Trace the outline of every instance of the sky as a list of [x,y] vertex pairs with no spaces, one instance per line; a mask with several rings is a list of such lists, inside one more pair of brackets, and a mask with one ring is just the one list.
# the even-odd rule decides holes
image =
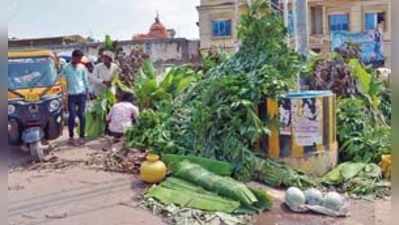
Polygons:
[[126,40],[131,39],[134,34],[141,33],[146,33],[153,22],[158,10],[161,22],[168,28],[172,28],[176,30],[176,36],[192,39],[199,39],[198,28],[196,24],[198,20],[198,13],[196,9],[201,0],[7,0],[8,37],[33,38],[78,34],[85,37],[90,36],[98,40],[103,40],[106,34],[111,35],[112,39],[119,40]]

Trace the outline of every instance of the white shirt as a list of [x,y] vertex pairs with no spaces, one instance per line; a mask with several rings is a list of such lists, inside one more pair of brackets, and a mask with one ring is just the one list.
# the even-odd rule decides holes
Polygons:
[[117,102],[111,109],[111,110],[107,116],[107,120],[109,120],[109,127],[108,127],[111,132],[120,133],[124,133],[124,132],[128,127],[132,126],[132,118],[133,118],[137,119],[139,114],[139,110],[136,106],[129,102]]
[[95,66],[94,70],[89,79],[93,85],[94,93],[97,95],[101,94],[101,93],[106,87],[103,83],[103,81],[111,81],[114,75],[120,72],[119,66],[112,62],[109,69],[104,63],[100,63]]

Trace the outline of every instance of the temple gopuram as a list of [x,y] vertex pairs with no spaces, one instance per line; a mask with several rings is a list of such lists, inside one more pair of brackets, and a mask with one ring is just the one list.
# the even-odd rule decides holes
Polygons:
[[151,26],[148,33],[144,34],[140,34],[134,35],[132,39],[136,41],[142,40],[157,39],[161,39],[174,38],[175,34],[175,31],[172,29],[166,29],[166,28],[161,22],[159,16],[159,14],[156,15],[154,23]]

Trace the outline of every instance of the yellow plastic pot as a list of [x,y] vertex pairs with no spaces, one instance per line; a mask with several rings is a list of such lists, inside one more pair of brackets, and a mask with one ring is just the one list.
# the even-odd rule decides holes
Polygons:
[[381,160],[379,164],[380,167],[385,178],[390,179],[391,177],[391,171],[392,163],[391,156],[390,154],[388,155],[382,155]]
[[146,161],[143,162],[140,168],[140,178],[144,181],[148,183],[157,183],[161,181],[165,178],[167,172],[167,168],[165,164],[161,161],[159,160],[159,156],[155,154],[148,154],[147,158],[146,156]]

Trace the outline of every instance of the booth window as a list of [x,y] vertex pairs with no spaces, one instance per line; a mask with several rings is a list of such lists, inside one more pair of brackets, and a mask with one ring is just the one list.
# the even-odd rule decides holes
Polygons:
[[214,37],[222,37],[231,36],[231,20],[214,20],[216,21],[212,21],[212,32]]

